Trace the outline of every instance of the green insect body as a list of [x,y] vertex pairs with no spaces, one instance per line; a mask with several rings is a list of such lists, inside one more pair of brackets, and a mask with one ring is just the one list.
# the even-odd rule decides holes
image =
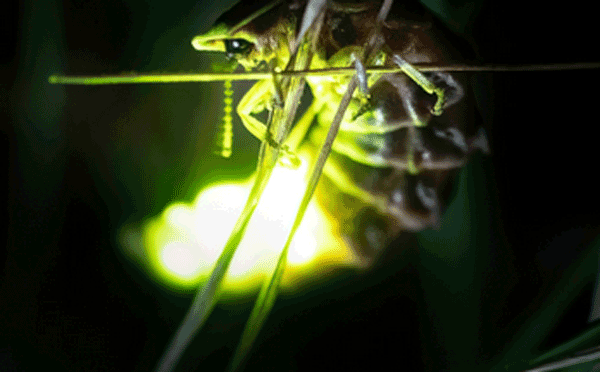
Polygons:
[[[487,151],[486,135],[478,126],[478,114],[466,73],[420,72],[413,64],[461,62],[464,56],[457,51],[441,26],[417,5],[398,4],[385,21],[380,33],[384,43],[379,52],[363,63],[367,66],[399,67],[403,72],[391,73],[372,73],[362,78],[369,91],[356,91],[345,113],[330,156],[324,169],[327,192],[317,192],[317,197],[331,212],[342,234],[350,238],[358,255],[368,264],[378,254],[388,241],[402,231],[415,231],[438,225],[452,177],[468,160],[469,155],[476,149]],[[305,1],[275,1],[253,13],[244,1],[223,15],[210,31],[193,39],[192,44],[196,50],[222,52],[248,70],[264,67],[277,71],[285,69],[294,48],[298,28],[306,6]],[[310,69],[320,69],[353,66],[356,58],[361,55],[376,19],[380,2],[329,2]],[[296,124],[282,147],[290,154],[302,146],[319,147],[325,137],[350,79],[348,75],[306,76],[314,100]],[[278,92],[273,80],[259,80],[240,101],[237,111],[245,127],[259,140],[269,140],[267,126],[252,115],[273,108]]]

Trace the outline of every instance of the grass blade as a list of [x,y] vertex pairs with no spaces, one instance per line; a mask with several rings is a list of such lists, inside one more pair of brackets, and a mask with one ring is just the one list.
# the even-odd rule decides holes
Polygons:
[[[293,225],[275,268],[268,279],[262,287],[237,349],[230,365],[229,371],[236,371],[241,365],[252,346],[272,308],[277,297],[281,280],[287,263],[287,256],[290,244],[303,218],[309,203],[313,195],[338,132],[345,112],[358,85],[358,78],[356,73],[350,81],[346,91],[339,105],[336,113],[320,151],[319,156],[314,166],[305,192],[294,221]],[[367,59],[370,54],[377,52],[378,47],[375,43],[377,31],[376,30],[365,49],[363,58]],[[383,5],[378,18],[378,26],[380,26],[389,11],[392,1],[386,0]]]
[[545,372],[554,371],[565,368],[578,366],[576,370],[579,371],[588,370],[592,366],[583,367],[582,364],[596,361],[600,359],[600,351],[595,347],[595,352],[580,356],[569,358],[547,364],[531,369],[522,372]]
[[305,212],[315,190],[322,172],[323,168],[331,149],[333,141],[337,135],[343,114],[349,103],[352,93],[356,89],[357,83],[357,79],[353,78],[348,86],[347,97],[345,104],[340,104],[336,118],[339,116],[339,120],[334,120],[313,170],[309,183],[298,211],[295,220],[284,247],[279,257],[276,267],[262,288],[245,329],[239,345],[236,351],[229,370],[233,371],[237,370],[246,356],[270,312],[277,296],[279,287],[287,262],[287,254],[293,237],[303,218]]
[[206,321],[219,297],[219,288],[224,278],[230,263],[244,234],[249,222],[279,158],[281,150],[280,144],[287,138],[296,111],[299,105],[299,98],[304,88],[304,78],[291,79],[291,83],[285,78],[280,82],[280,86],[288,88],[283,108],[275,105],[268,130],[271,141],[263,141],[259,154],[256,179],[244,208],[238,219],[221,255],[218,259],[207,283],[197,291],[190,309],[158,364],[157,371],[162,372],[172,371],[181,357],[187,346]]
[[588,347],[584,342],[593,341],[597,336],[596,330],[592,329],[578,337],[540,356],[536,356],[536,349],[548,335],[556,321],[572,301],[582,290],[587,282],[597,274],[597,258],[600,239],[595,239],[572,267],[564,274],[562,279],[556,284],[554,290],[540,308],[515,335],[510,345],[505,350],[493,367],[488,369],[492,371],[523,370],[529,369],[532,365],[546,362],[556,357],[569,356],[567,352],[573,352],[576,347]]
[[297,36],[293,46],[291,54],[295,54],[300,43],[306,33],[309,29],[315,22],[319,16],[326,6],[326,0],[309,0],[306,6],[301,23],[300,29]]
[[259,163],[257,178],[244,208],[230,236],[222,253],[218,259],[207,283],[198,290],[188,312],[158,364],[157,371],[164,372],[172,371],[190,342],[206,321],[218,299],[218,289],[222,282],[232,258],[235,253],[265,187],[269,179],[277,159],[279,150],[266,145],[262,162]]

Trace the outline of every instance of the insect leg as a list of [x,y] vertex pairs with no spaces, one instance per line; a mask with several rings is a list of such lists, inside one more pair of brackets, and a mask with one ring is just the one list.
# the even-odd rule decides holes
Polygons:
[[[283,151],[279,160],[280,164],[292,168],[296,168],[300,164],[299,160],[293,152],[296,146],[290,149],[288,144],[283,146],[272,138],[269,133],[267,125],[253,116],[253,114],[266,110],[272,111],[273,105],[278,103],[273,98],[278,96],[274,94],[274,89],[273,82],[269,80],[263,80],[256,82],[252,87],[244,96],[237,107],[237,112],[241,119],[243,124],[249,132],[261,141],[268,141],[272,147],[279,148]],[[301,128],[294,133],[290,134],[296,137],[302,137],[298,140],[301,141],[307,129],[303,133]],[[309,125],[312,120],[310,117]]]
[[410,78],[429,94],[434,94],[437,96],[437,100],[431,111],[432,114],[438,116],[442,114],[444,107],[448,105],[445,89],[434,82],[424,74],[419,71],[413,66],[397,54],[394,54],[392,58],[393,60],[403,71]]
[[267,135],[267,125],[256,118],[252,114],[258,113],[270,109],[273,92],[272,82],[269,80],[261,80],[254,84],[251,88],[243,97],[237,107],[237,112],[241,119],[242,123],[251,134],[262,141],[266,139]]

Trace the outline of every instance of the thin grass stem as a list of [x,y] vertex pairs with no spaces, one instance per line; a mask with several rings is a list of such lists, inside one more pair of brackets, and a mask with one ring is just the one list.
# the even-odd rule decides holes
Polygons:
[[[290,242],[299,223],[298,218],[301,220],[304,213],[299,212],[285,246],[279,257],[276,267],[262,287],[240,341],[229,366],[229,371],[234,371],[239,368],[246,357],[271,310],[278,294],[279,287],[287,261],[287,253]],[[322,26],[324,18],[324,14],[320,13],[317,17],[314,31],[310,32],[307,37],[308,41],[304,43],[298,50],[307,47],[308,49],[307,53],[303,53],[302,58],[296,60],[295,67],[306,68],[310,65],[314,52],[318,35]],[[296,109],[299,104],[303,89],[296,89],[292,97],[289,93],[286,103],[290,101],[296,104]],[[304,87],[305,81],[303,76],[297,76],[292,81]],[[292,115],[286,118],[291,121],[295,116],[295,110]],[[288,67],[293,66],[288,63]]]
[[[68,76],[55,74],[50,76],[48,80],[50,84],[73,85],[109,85],[132,84],[154,84],[177,83],[206,82],[232,80],[259,80],[272,78],[273,72],[248,72],[222,73],[210,72],[208,73],[160,73],[138,74],[133,73],[114,75],[88,76]],[[455,72],[520,72],[577,70],[596,69],[600,68],[600,63],[591,62],[589,63],[541,64],[523,65],[475,65],[453,64],[411,64],[418,70],[422,72],[440,71]],[[351,66],[342,68],[313,69],[275,72],[278,76],[318,76],[351,75],[356,71]],[[402,69],[395,67],[375,67],[366,67],[366,73],[403,73]]]
[[[240,367],[270,312],[278,295],[280,283],[287,264],[287,257],[290,245],[296,232],[300,225],[323,171],[324,166],[330,154],[332,146],[340,127],[345,112],[358,85],[358,78],[356,74],[350,80],[346,91],[340,103],[314,166],[307,186],[293,224],[274,270],[261,289],[259,295],[234,356],[230,365],[229,371],[235,371]],[[384,21],[393,0],[385,0],[378,18],[378,24]],[[368,58],[372,51],[376,52],[378,48],[373,34],[362,58]]]
[[575,366],[594,361],[600,360],[600,351],[596,351],[598,352],[588,354],[586,355],[569,358],[539,366],[532,369],[529,369],[522,372],[548,372]]
[[195,334],[200,330],[208,318],[219,297],[218,291],[232,259],[243,236],[254,211],[269,180],[279,155],[279,150],[265,143],[261,152],[263,155],[259,161],[257,177],[243,210],[239,217],[222,253],[216,263],[206,284],[199,288],[194,298],[190,309],[158,364],[157,371],[164,372],[172,371]]
[[[278,144],[282,143],[289,133],[299,102],[293,98],[297,97],[304,90],[304,85],[293,81],[289,91],[292,99],[286,99],[283,107],[274,106],[272,120],[269,126],[269,135],[272,141],[263,141],[259,154],[256,179],[246,203],[226,244],[212,271],[209,279],[206,284],[198,289],[190,309],[162,357],[157,367],[158,372],[170,372],[175,368],[183,353],[195,335],[205,323],[219,298],[219,288],[225,276],[230,263],[243,237],[249,222],[258,204],[278,160],[281,148]],[[289,85],[285,81],[280,83],[285,86]]]

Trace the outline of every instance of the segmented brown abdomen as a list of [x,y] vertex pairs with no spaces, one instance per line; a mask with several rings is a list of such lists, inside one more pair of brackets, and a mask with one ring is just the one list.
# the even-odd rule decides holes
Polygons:
[[[349,107],[325,169],[326,176],[317,195],[321,204],[327,208],[338,223],[338,228],[367,264],[401,231],[415,231],[438,226],[441,214],[447,203],[454,176],[467,161],[470,154],[477,149],[488,150],[484,131],[478,128],[478,114],[468,78],[464,73],[431,72],[424,74],[428,80],[444,90],[446,97],[441,115],[433,115],[437,96],[428,93],[407,75],[400,73],[382,75],[369,89],[370,99],[368,109],[359,109],[361,102],[356,94]],[[395,66],[394,55],[410,63],[459,63],[461,56],[444,37],[444,32],[432,23],[389,18],[382,32],[386,42],[382,49],[385,54],[385,66]],[[354,13],[340,12],[331,9],[326,21],[331,26],[322,39],[329,57],[343,48],[364,43],[368,30],[367,25],[373,24],[375,14],[372,9]],[[337,107],[327,102],[317,116],[318,125],[313,128],[309,136],[312,146],[320,146],[328,128],[328,124]],[[333,89],[343,93],[344,89]]]

